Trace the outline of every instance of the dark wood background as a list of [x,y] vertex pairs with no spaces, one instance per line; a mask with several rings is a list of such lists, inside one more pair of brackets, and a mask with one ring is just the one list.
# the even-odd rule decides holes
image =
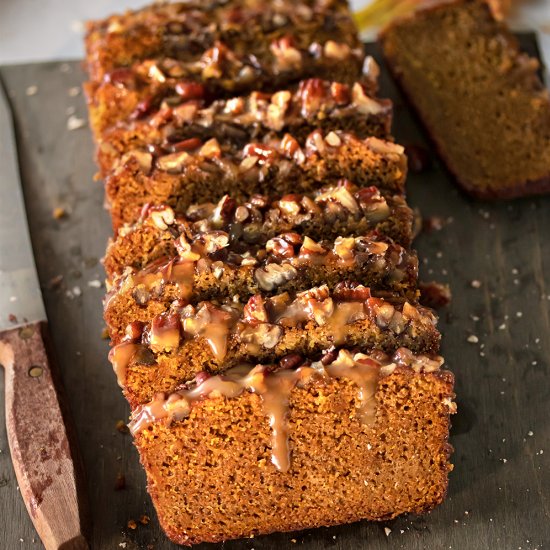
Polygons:
[[[495,203],[473,202],[457,191],[437,163],[428,172],[409,178],[410,201],[425,217],[438,216],[448,221],[442,230],[421,235],[417,242],[424,279],[451,283],[453,303],[440,313],[446,362],[456,375],[459,412],[454,419],[451,440],[456,449],[448,500],[427,517],[408,517],[381,524],[363,522],[352,525],[231,542],[221,546],[230,550],[283,548],[448,549],[532,549],[549,547],[550,539],[550,197]],[[116,421],[127,418],[128,411],[106,358],[108,345],[101,337],[103,288],[93,288],[88,282],[104,279],[100,261],[109,233],[109,218],[103,209],[102,184],[93,181],[92,139],[86,127],[68,132],[67,122],[71,108],[77,117],[86,118],[83,95],[72,96],[70,90],[85,79],[79,63],[55,63],[2,67],[0,75],[9,94],[16,121],[22,176],[35,254],[49,318],[86,465],[93,516],[92,549],[174,549],[161,532],[145,488],[145,479],[130,437],[115,430]],[[41,548],[17,490],[7,443],[2,409],[0,413],[0,550]],[[382,74],[382,93],[396,100],[395,134],[400,143],[422,144],[422,136],[386,73]],[[60,220],[53,219],[52,210],[64,206],[69,216]],[[118,475],[125,475],[126,489],[114,490]],[[62,274],[64,280],[59,288],[50,288],[49,281]],[[142,514],[152,518],[148,526],[138,523]],[[28,86],[38,86],[36,95],[27,95]],[[138,521],[136,530],[126,527],[130,519]],[[479,338],[477,345],[466,341],[471,334]],[[40,396],[36,395],[36,415],[40,416]],[[525,37],[526,46],[533,48],[533,37]],[[471,287],[474,280],[482,282],[480,288]]]

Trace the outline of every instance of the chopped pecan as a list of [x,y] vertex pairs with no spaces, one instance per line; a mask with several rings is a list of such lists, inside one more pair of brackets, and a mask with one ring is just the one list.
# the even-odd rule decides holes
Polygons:
[[361,284],[355,282],[345,281],[337,284],[333,291],[334,298],[339,301],[368,301],[371,297],[370,289]]
[[269,321],[267,312],[265,306],[264,298],[260,295],[254,295],[249,299],[247,303],[244,307],[243,314],[243,318],[245,322],[252,324],[262,323],[266,323]]
[[181,96],[182,100],[186,101],[191,100],[199,100],[205,98],[205,87],[201,84],[197,82],[186,81],[182,81],[175,84],[175,91]]
[[174,244],[177,251],[181,259],[188,261],[196,261],[200,259],[200,254],[193,251],[191,244],[187,239],[184,234],[181,234],[179,238],[175,240]]
[[304,363],[304,357],[297,353],[293,353],[285,356],[280,359],[279,364],[281,368],[287,370],[294,369],[298,367]]
[[379,102],[374,99],[370,98],[366,93],[364,89],[362,84],[356,82],[352,88],[352,99],[353,103],[357,106],[360,112],[366,114],[371,115],[375,115],[380,113],[385,109]]
[[353,251],[355,247],[355,239],[352,237],[343,238],[345,237],[339,237],[335,240],[333,249],[335,254],[343,261],[349,261],[353,260],[354,256]]
[[202,234],[202,239],[204,243],[206,254],[212,254],[219,250],[228,246],[229,242],[229,236],[226,232],[220,231],[210,231]]
[[342,43],[336,42],[332,40],[328,40],[324,46],[324,55],[328,58],[337,60],[342,61],[346,59],[350,55],[351,51],[350,47],[346,43]]
[[282,258],[291,258],[295,256],[294,246],[289,242],[282,237],[278,236],[267,241],[266,246],[266,250],[274,255],[274,256]]
[[153,223],[158,229],[162,230],[166,230],[169,225],[173,224],[175,220],[175,216],[174,212],[172,208],[168,206],[164,206],[163,208],[158,209],[153,207],[150,211],[149,216]]
[[217,139],[213,138],[204,143],[199,152],[200,156],[207,158],[221,158],[221,148]]
[[175,314],[161,314],[153,318],[150,334],[150,346],[153,352],[158,353],[172,350],[179,346],[181,333],[180,332],[181,324],[179,316]]
[[167,155],[163,156],[157,159],[157,167],[161,170],[166,171],[170,173],[176,173],[181,172],[184,166],[189,160],[190,156],[186,151],[180,151]]
[[228,195],[224,195],[220,200],[216,206],[212,214],[212,222],[215,227],[220,227],[229,223],[235,211],[236,205],[236,201]]
[[321,254],[326,253],[326,249],[318,243],[309,237],[305,236],[299,253],[300,255]]
[[296,269],[290,264],[269,264],[262,268],[255,269],[255,277],[261,290],[269,291],[295,278],[298,274]]

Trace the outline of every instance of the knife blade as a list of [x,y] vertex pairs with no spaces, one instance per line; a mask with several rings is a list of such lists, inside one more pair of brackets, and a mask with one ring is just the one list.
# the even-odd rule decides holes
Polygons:
[[87,548],[88,505],[83,466],[77,446],[74,427],[71,420],[49,337],[46,314],[33,255],[18,165],[15,136],[11,111],[3,86],[0,80],[0,216],[0,362],[5,372],[5,401],[7,434],[13,464],[22,497],[38,534],[47,550],[82,550]]

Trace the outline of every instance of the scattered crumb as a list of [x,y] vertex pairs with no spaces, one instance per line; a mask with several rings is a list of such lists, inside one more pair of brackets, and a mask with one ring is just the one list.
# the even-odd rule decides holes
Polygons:
[[116,478],[115,481],[114,489],[117,491],[122,490],[126,488],[126,482],[125,475],[121,473],[118,473]]
[[530,438],[531,437],[534,435],[534,432],[530,430],[527,434]]
[[48,284],[48,288],[52,289],[56,289],[60,287],[63,281],[63,275],[60,274],[53,277],[49,280]]
[[93,288],[101,288],[102,284],[100,280],[95,279],[93,280],[88,281],[88,286],[92,287]]
[[479,289],[482,285],[481,281],[477,280],[472,280],[471,282],[471,286],[476,289]]
[[441,258],[443,257],[443,253],[442,251],[438,251],[437,253],[436,251],[436,258],[440,259]]
[[511,272],[513,275],[517,275],[519,272],[517,268],[513,268],[511,271]]
[[66,217],[67,216],[67,212],[64,207],[58,206],[53,209],[52,214],[53,218],[58,220]]
[[480,320],[479,316],[473,315],[470,316],[473,321],[476,322]]
[[149,516],[145,515],[142,515],[139,520],[139,522],[143,525],[147,525],[150,521],[150,520]]
[[64,73],[66,73],[71,72],[71,68],[69,64],[67,63],[63,63],[59,66],[59,70]]
[[440,231],[444,227],[446,223],[445,219],[439,216],[431,216],[424,219],[422,223],[422,228],[424,232],[429,233],[436,231]]
[[78,286],[76,286],[71,289],[67,290],[65,294],[69,299],[73,299],[81,296],[82,292],[81,288]]
[[479,341],[478,337],[474,335],[471,335],[467,337],[467,342],[475,344],[479,342]]
[[391,531],[391,529],[387,527],[386,528],[385,526],[384,531],[387,537],[390,535]]
[[36,95],[38,91],[38,87],[36,85],[32,85],[27,87],[25,92],[27,96],[32,96]]
[[508,463],[507,462],[507,459],[505,458],[503,458],[501,459],[504,464]]
[[124,549],[126,548],[127,544],[126,542],[121,542],[120,544],[119,542],[119,547],[123,548]]
[[523,314],[521,311],[517,311],[516,314],[517,317],[520,318],[524,315]]
[[128,427],[124,421],[123,420],[119,420],[116,424],[116,428],[118,432],[125,434],[129,433],[129,431]]
[[75,86],[68,89],[68,95],[71,97],[75,97],[79,95],[81,91],[80,87],[76,86]]
[[12,313],[11,312],[8,316],[8,318],[9,322],[13,323],[17,323],[17,316]]
[[83,127],[86,125],[86,121],[73,115],[72,115],[68,118],[67,123],[67,129],[70,131],[78,129]]
[[15,296],[11,296],[9,299],[10,302],[13,303],[17,301],[17,297]]
[[506,325],[507,324],[503,323],[497,328],[500,330],[504,330],[506,329]]

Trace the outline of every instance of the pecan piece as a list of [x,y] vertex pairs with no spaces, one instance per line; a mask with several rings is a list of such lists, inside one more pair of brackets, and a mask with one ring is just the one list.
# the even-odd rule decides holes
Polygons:
[[255,269],[255,278],[260,288],[266,291],[270,291],[278,287],[295,278],[299,272],[290,264],[269,264],[262,268]]
[[260,295],[253,295],[248,301],[243,310],[243,317],[244,321],[251,324],[266,323],[269,321],[268,315],[265,306],[264,298]]
[[366,301],[371,298],[370,288],[355,282],[345,281],[337,284],[333,291],[333,297],[339,301]]

